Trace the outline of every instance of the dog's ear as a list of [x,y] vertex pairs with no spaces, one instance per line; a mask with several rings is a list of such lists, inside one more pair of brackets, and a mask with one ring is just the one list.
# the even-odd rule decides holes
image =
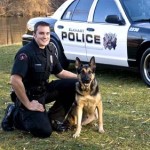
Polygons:
[[89,65],[92,69],[94,73],[95,72],[96,66],[95,59],[94,55],[93,57],[91,57],[89,64]]
[[82,65],[82,64],[79,58],[77,57],[76,56],[75,67],[76,69],[80,68]]

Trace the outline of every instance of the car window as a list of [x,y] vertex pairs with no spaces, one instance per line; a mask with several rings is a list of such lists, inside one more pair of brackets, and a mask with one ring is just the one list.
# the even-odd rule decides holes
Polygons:
[[136,0],[136,4],[134,0],[124,0],[121,2],[123,2],[125,9],[132,21],[136,21],[140,20],[139,21],[143,19],[144,21],[144,19],[147,20],[145,19],[149,20],[150,18],[150,0]]
[[115,0],[99,0],[96,6],[93,19],[93,22],[98,22],[107,23],[105,22],[106,16],[111,15],[119,15],[120,13],[118,8],[115,2],[113,1]]
[[88,17],[89,11],[93,2],[93,0],[87,0],[89,1],[85,0],[79,0],[79,1],[76,7],[72,17],[72,20],[77,21],[87,21]]
[[62,17],[63,20],[70,20],[76,5],[78,1],[79,0],[75,0],[75,2],[74,0],[68,8],[67,8]]

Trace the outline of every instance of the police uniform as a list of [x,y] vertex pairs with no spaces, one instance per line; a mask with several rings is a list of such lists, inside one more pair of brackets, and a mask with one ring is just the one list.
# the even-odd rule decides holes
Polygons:
[[66,79],[56,80],[49,82],[49,76],[52,74],[57,74],[61,72],[62,68],[56,56],[55,51],[50,45],[46,46],[45,49],[40,49],[35,40],[34,40],[20,49],[16,55],[14,63],[12,70],[12,75],[16,74],[22,77],[23,82],[25,87],[27,96],[28,96],[29,100],[38,100],[45,108],[45,104],[50,103],[48,102],[56,101],[47,114],[47,111],[43,112],[31,111],[24,107],[17,98],[15,102],[16,108],[14,114],[13,121],[16,128],[30,132],[35,136],[42,137],[47,137],[51,135],[52,129],[51,125],[50,120],[55,119],[62,121],[65,115],[69,109],[73,102],[75,98],[75,84],[76,80],[72,79]]

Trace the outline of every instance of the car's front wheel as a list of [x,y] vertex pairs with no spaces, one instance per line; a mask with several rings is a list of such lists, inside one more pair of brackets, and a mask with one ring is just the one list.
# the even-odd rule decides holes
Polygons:
[[145,49],[147,50],[143,53],[140,64],[140,73],[143,80],[149,87],[150,85],[150,48],[147,48],[149,49]]
[[61,64],[64,69],[67,69],[69,65],[69,62],[66,57],[63,51],[62,45],[61,47],[57,40],[53,39],[51,39],[50,43],[54,48],[56,50],[56,54]]

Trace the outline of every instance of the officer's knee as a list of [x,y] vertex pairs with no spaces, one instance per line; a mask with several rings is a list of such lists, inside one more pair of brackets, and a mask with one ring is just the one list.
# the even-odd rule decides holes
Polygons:
[[30,132],[33,136],[42,138],[46,138],[50,136],[52,134],[52,130],[51,127],[47,128],[40,128],[34,127],[36,128],[30,128]]

